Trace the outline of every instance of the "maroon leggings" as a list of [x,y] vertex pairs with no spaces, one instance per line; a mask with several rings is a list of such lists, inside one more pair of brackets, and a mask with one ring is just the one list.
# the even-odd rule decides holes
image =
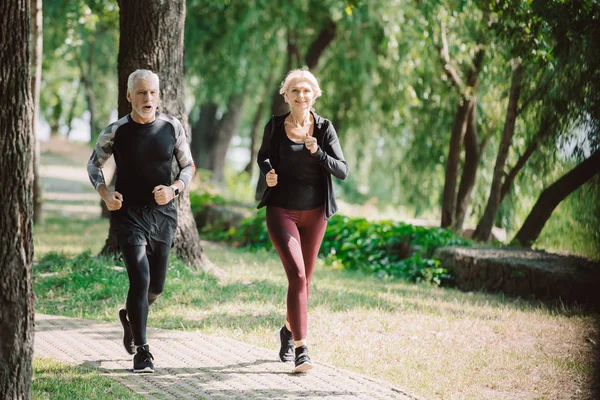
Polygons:
[[294,340],[301,340],[306,339],[307,331],[307,304],[311,279],[318,253],[326,228],[327,222],[324,217],[324,207],[310,210],[292,210],[268,205],[266,215],[266,223],[270,238],[283,264],[288,280],[287,305],[287,319],[290,325]]

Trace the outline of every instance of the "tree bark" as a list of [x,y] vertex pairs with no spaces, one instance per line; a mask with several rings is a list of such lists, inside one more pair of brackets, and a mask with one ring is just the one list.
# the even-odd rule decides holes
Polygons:
[[473,100],[475,104],[471,109],[468,119],[464,143],[465,151],[465,158],[462,175],[457,196],[456,215],[453,227],[453,232],[461,232],[469,205],[471,200],[472,192],[476,180],[476,176],[483,148],[479,143],[478,139],[476,123],[476,99]]
[[494,169],[492,182],[487,204],[483,215],[480,220],[474,233],[473,238],[480,241],[488,241],[493,227],[495,217],[500,204],[501,191],[505,165],[515,128],[518,106],[522,83],[523,67],[521,61],[516,61],[514,65],[510,93],[505,122]]
[[524,247],[530,247],[535,243],[545,224],[552,214],[557,205],[576,189],[584,184],[597,174],[600,173],[600,150],[596,150],[590,157],[570,171],[542,192],[533,208],[513,240],[517,242]]
[[34,295],[32,289],[32,273],[33,243],[32,239],[33,197],[32,190],[33,178],[32,159],[34,155],[34,139],[32,133],[32,101],[30,89],[30,0],[5,0],[0,3],[0,36],[2,40],[3,61],[0,65],[0,148],[4,152],[0,158],[0,187],[7,189],[0,191],[0,304],[0,319],[2,326],[0,330],[0,398],[9,400],[29,398],[32,370],[34,323]]
[[[118,62],[119,97],[118,104],[119,116],[124,116],[132,110],[126,98],[127,88],[127,79],[130,73],[139,68],[149,69],[157,73],[160,79],[160,92],[161,96],[160,111],[174,116],[180,120],[188,133],[188,123],[184,105],[183,87],[184,25],[186,10],[184,0],[175,0],[167,2],[158,0],[147,1],[139,0],[120,0],[120,40]],[[174,253],[186,263],[203,268],[207,265],[208,261],[203,253],[197,229],[190,207],[189,190],[186,190],[176,201],[178,212],[178,226],[174,240]],[[109,230],[108,246],[114,231]]]
[[41,81],[42,73],[43,41],[42,28],[43,30],[42,5],[42,0],[31,0],[32,43],[31,60],[34,73],[31,80],[31,90],[33,101],[33,109],[32,132],[35,143],[33,162],[33,172],[34,176],[33,185],[33,217],[34,223],[38,224],[43,222],[42,197],[42,191],[39,173],[40,145],[38,138],[38,129]]
[[217,105],[213,103],[205,103],[200,106],[200,112],[198,120],[195,123],[192,128],[192,139],[191,148],[194,159],[198,168],[208,169],[210,164],[208,154],[213,142],[217,124],[216,113],[218,109]]

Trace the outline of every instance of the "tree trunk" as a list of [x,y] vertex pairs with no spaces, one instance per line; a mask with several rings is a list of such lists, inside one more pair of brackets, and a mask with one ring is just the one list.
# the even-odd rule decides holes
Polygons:
[[200,106],[200,114],[198,119],[192,129],[192,139],[191,148],[194,159],[198,168],[208,169],[210,164],[208,154],[212,144],[216,130],[217,123],[216,114],[218,107],[215,103],[205,103]]
[[500,196],[500,203],[501,203],[510,189],[516,177],[534,152],[537,150],[540,141],[547,137],[550,132],[553,119],[552,120],[545,118],[542,122],[539,130],[534,136],[523,154],[519,158],[515,165],[507,175],[502,185]]
[[0,319],[2,326],[0,330],[0,398],[9,400],[29,398],[32,373],[32,364],[34,325],[34,295],[32,289],[32,271],[33,243],[32,239],[33,197],[32,191],[33,177],[32,160],[34,153],[34,138],[32,134],[32,100],[30,90],[30,0],[5,0],[0,3],[0,36],[2,40],[3,61],[0,65],[0,149],[4,149],[0,161],[0,186],[6,190],[0,190],[0,283]]
[[443,193],[441,227],[453,227],[457,200],[456,188],[460,161],[460,154],[463,140],[466,130],[471,110],[474,106],[474,102],[463,95],[457,109],[453,123],[446,165]]
[[453,229],[454,232],[461,232],[469,205],[471,200],[472,192],[475,185],[476,177],[481,155],[483,149],[480,145],[478,139],[476,123],[476,98],[473,99],[474,104],[469,114],[464,143],[465,151],[465,158],[461,180],[459,186],[456,208],[456,214]]
[[[458,180],[461,148],[469,120],[471,109],[475,107],[476,95],[480,80],[479,78],[486,52],[487,37],[483,34],[478,38],[472,66],[468,72],[465,84],[463,84],[460,74],[453,66],[450,57],[448,44],[445,31],[445,27],[442,23],[441,36],[442,46],[438,48],[442,68],[454,89],[459,94],[460,99],[454,119],[451,134],[446,165],[442,204],[441,227],[455,229],[460,224],[456,224],[457,210],[458,201],[456,187]],[[483,14],[483,19],[489,25],[489,14]],[[465,199],[467,187],[463,187],[463,196],[461,200]]]
[[317,67],[319,60],[323,53],[326,49],[331,43],[334,39],[336,35],[336,25],[333,20],[329,19],[324,25],[321,29],[320,33],[312,43],[309,48],[306,55],[305,60],[305,64],[308,69],[311,70],[315,69]]
[[[154,71],[160,76],[161,111],[174,116],[180,120],[187,133],[188,129],[187,116],[185,112],[183,90],[184,25],[186,10],[184,0],[162,1],[120,0],[120,40],[118,62],[119,99],[118,104],[119,117],[131,112],[131,108],[126,98],[127,80],[130,73],[137,69],[144,68]],[[190,207],[189,190],[186,190],[176,201],[178,212],[178,227],[174,240],[174,250],[177,256],[186,263],[204,268],[208,261],[203,254],[197,229]],[[113,230],[109,229],[108,246]]]
[[519,100],[522,82],[523,68],[521,61],[517,61],[513,68],[512,80],[506,117],[501,140],[494,168],[493,177],[488,200],[484,213],[480,220],[474,233],[473,238],[480,241],[488,241],[493,227],[495,217],[500,204],[501,191],[505,165],[515,128]]
[[43,42],[43,35],[42,0],[31,0],[32,43],[31,60],[34,73],[31,80],[31,90],[33,101],[32,135],[35,141],[34,155],[33,160],[33,172],[34,176],[33,185],[33,217],[34,223],[38,224],[43,222],[42,197],[42,192],[39,172],[40,146],[38,138],[39,104],[40,106],[40,91],[42,72]]
[[542,192],[532,210],[513,240],[517,242],[524,247],[531,247],[538,237],[547,221],[556,207],[561,202],[570,194],[600,172],[600,150],[596,150],[590,157],[570,171]]
[[224,181],[225,159],[229,145],[233,136],[237,131],[242,114],[244,99],[243,94],[233,94],[230,98],[228,104],[227,111],[223,116],[219,122],[215,134],[215,140],[209,152],[208,157],[210,164],[208,169],[213,172],[212,177],[213,182],[221,183]]

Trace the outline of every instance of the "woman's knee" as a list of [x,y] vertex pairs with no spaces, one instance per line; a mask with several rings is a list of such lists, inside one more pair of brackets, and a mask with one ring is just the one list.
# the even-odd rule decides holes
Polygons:
[[293,288],[300,290],[306,287],[307,282],[307,278],[305,274],[300,272],[296,272],[294,273],[288,273],[288,282],[290,287]]

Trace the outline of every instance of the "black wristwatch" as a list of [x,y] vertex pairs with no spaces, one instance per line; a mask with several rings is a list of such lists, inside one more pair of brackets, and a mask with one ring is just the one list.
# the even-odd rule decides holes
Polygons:
[[177,198],[179,196],[180,192],[179,188],[175,185],[171,185],[173,186],[169,186],[173,189],[174,194],[174,198]]

